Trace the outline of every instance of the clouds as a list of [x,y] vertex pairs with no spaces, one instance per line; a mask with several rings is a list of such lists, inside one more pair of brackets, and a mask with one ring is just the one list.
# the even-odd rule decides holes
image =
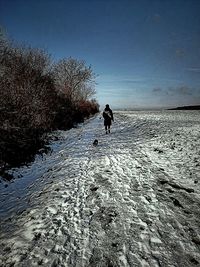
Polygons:
[[152,21],[156,23],[160,23],[161,19],[161,15],[159,14],[154,14],[152,17]]
[[111,75],[99,75],[99,80],[105,82],[103,83],[112,84],[135,84],[142,83],[144,82],[144,78],[143,77],[139,77],[128,75],[123,75],[117,74],[119,75],[115,74],[117,75],[113,74],[109,74]]
[[154,87],[151,92],[152,94],[152,100],[154,97],[154,103],[158,103],[162,106],[166,106],[170,107],[177,106],[192,105],[196,105],[200,104],[200,86],[199,88],[195,88],[187,85],[180,85],[176,86],[171,86],[166,88],[162,87]]
[[186,85],[180,85],[180,86],[164,88],[156,87],[152,89],[152,93],[155,94],[159,94],[173,96],[186,96],[197,95],[199,94],[200,96],[200,89],[196,89],[188,86]]
[[179,48],[175,50],[176,57],[179,58],[183,58],[186,54],[186,53],[185,49],[181,48]]
[[120,88],[122,89],[116,88],[105,88],[101,90],[100,97],[100,103],[104,105],[105,102],[111,103],[114,108],[120,107],[125,108],[134,108],[138,107],[143,108],[163,108],[163,107],[167,108],[179,106],[196,105],[200,104],[200,88],[196,88],[186,85],[182,84],[182,85],[163,87],[165,86],[161,86],[153,87],[151,90],[147,89],[136,89]]
[[192,68],[186,68],[187,71],[195,73],[200,73],[200,67],[198,68],[199,67],[195,68],[191,67]]
[[181,85],[183,86],[173,87],[171,87],[166,90],[166,94],[169,95],[173,96],[178,95],[182,95],[186,96],[193,95],[194,93],[194,89],[189,87],[185,85]]
[[163,90],[159,87],[155,88],[153,88],[152,91],[154,93],[159,93]]
[[121,75],[116,76],[114,75],[103,76],[104,80],[99,88],[99,95],[101,103],[107,102],[112,103],[116,108],[118,104],[118,106],[129,107],[129,108],[138,106],[139,107],[157,108],[164,107],[171,107],[189,105],[195,105],[200,104],[200,87],[193,85],[181,83],[181,81],[177,79],[173,78],[149,77]]

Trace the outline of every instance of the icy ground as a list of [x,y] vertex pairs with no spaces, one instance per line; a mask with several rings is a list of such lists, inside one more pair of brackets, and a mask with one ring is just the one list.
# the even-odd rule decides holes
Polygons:
[[[160,111],[158,112],[115,112],[115,121],[110,135],[105,135],[103,128],[103,121],[98,116],[89,121],[81,127],[60,133],[60,138],[52,154],[43,159],[39,158],[29,167],[21,170],[31,183],[23,190],[21,201],[28,200],[29,205],[24,210],[1,221],[0,266],[57,266],[82,267],[142,266],[147,267],[200,266],[200,111]],[[19,182],[22,177],[7,187],[7,190]],[[95,138],[100,142],[95,148],[92,144]],[[29,178],[37,174],[36,181]],[[10,201],[13,210],[14,202]],[[15,204],[20,206],[20,200]]]

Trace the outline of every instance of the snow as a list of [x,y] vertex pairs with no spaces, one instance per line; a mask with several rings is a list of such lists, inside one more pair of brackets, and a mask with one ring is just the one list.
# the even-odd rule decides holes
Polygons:
[[[103,128],[103,122],[99,115],[80,126],[69,131],[57,132],[59,140],[51,144],[52,152],[44,157],[37,156],[35,162],[26,167],[12,170],[16,179],[6,186],[4,181],[0,182],[1,202],[0,212],[1,218],[0,266],[66,266],[70,267],[97,266],[159,266],[200,266],[200,155],[200,111],[119,111],[114,113],[115,119],[111,133],[106,135]],[[98,139],[98,146],[92,146],[94,139]]]

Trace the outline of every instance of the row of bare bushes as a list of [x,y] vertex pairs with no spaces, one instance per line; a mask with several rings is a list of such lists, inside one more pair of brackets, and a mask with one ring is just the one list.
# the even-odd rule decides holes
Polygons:
[[95,76],[90,66],[88,67],[84,61],[73,59],[74,58],[63,59],[56,63],[52,62],[50,56],[45,51],[28,47],[16,45],[0,38],[0,167],[13,166],[23,163],[32,158],[39,148],[44,145],[44,134],[53,130],[60,129],[69,129],[76,123],[81,122],[87,117],[99,111],[99,106],[95,99],[91,99],[95,93],[94,84]]

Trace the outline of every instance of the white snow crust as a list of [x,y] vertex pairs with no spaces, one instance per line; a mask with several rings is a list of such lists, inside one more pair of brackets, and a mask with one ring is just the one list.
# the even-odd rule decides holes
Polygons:
[[[81,267],[128,266],[155,267],[180,267],[200,266],[200,111],[119,111],[114,113],[115,121],[112,126],[111,134],[106,135],[103,126],[103,121],[99,115],[89,120],[80,127],[67,131],[59,132],[60,139],[52,144],[52,153],[43,158],[38,157],[34,163],[29,166],[14,171],[18,174],[22,173],[27,179],[27,184],[22,191],[20,187],[20,178],[10,185],[13,190],[18,187],[23,197],[16,202],[16,195],[9,191],[9,196],[13,196],[12,209],[12,215],[2,217],[1,221],[0,266],[21,266]],[[15,212],[15,206],[21,205],[26,199],[29,203],[22,212]],[[94,139],[98,139],[98,146],[92,146]]]

